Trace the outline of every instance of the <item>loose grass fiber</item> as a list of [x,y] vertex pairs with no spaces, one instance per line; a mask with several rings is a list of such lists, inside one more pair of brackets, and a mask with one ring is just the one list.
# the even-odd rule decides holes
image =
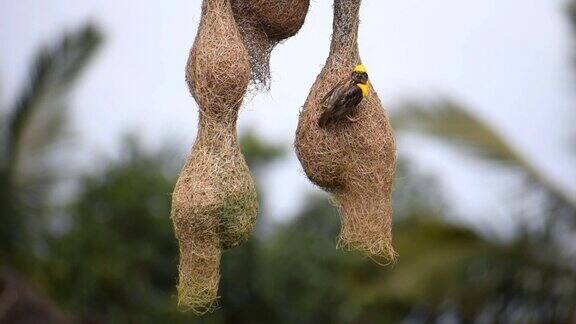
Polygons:
[[202,15],[196,38],[187,62],[186,79],[191,92],[199,107],[199,127],[197,137],[189,157],[180,174],[173,193],[171,217],[173,221],[180,252],[178,290],[179,307],[201,313],[212,311],[217,305],[220,257],[223,249],[235,247],[247,240],[254,226],[258,209],[256,190],[247,166],[238,146],[236,131],[236,121],[243,97],[250,81],[250,66],[247,52],[233,17],[230,0],[203,0]]
[[299,31],[303,24],[309,8],[309,0],[232,0],[234,15],[239,27],[240,32],[247,48],[249,54],[252,73],[252,79],[257,88],[268,88],[270,76],[270,56],[273,49],[278,43],[294,35]]
[[338,246],[345,249],[362,251],[380,263],[395,262],[396,254],[392,246],[392,213],[391,196],[395,171],[395,142],[388,116],[372,86],[368,95],[362,102],[355,117],[359,119],[355,122],[344,121],[328,129],[323,129],[318,126],[318,120],[325,107],[322,98],[341,80],[349,76],[355,65],[361,63],[357,42],[361,0],[334,0],[334,9],[333,32],[329,56],[324,67],[312,87],[309,95],[300,114],[295,143],[296,152],[305,172],[310,180],[333,195],[333,200],[340,210],[342,226]]

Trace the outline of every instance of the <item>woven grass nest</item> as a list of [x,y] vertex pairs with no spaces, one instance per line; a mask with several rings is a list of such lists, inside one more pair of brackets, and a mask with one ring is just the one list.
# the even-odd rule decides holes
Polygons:
[[179,243],[180,258],[179,265],[178,296],[180,306],[201,313],[213,310],[217,304],[220,257],[222,251],[239,245],[247,240],[254,226],[258,209],[257,195],[251,175],[238,146],[236,131],[236,122],[239,110],[251,76],[248,54],[233,17],[230,0],[204,0],[198,33],[187,62],[186,79],[191,92],[199,107],[199,126],[197,138],[189,157],[177,181],[172,198],[172,218]]
[[381,263],[394,262],[396,254],[392,246],[392,211],[391,196],[396,164],[395,142],[388,116],[383,107],[374,89],[370,87],[369,93],[359,106],[356,123],[345,121],[333,128],[323,129],[318,126],[318,119],[325,108],[322,99],[339,81],[348,77],[355,65],[361,63],[357,42],[361,0],[334,0],[334,11],[333,32],[330,53],[325,65],[312,87],[308,97],[300,114],[295,143],[296,152],[306,174],[311,181],[332,194],[341,214],[341,231],[338,244],[341,248],[361,251]]
[[239,27],[240,33],[248,50],[252,72],[252,79],[257,88],[268,88],[270,76],[270,55],[274,47],[281,41],[293,36],[299,31],[303,24],[309,8],[309,0],[232,0],[234,16]]

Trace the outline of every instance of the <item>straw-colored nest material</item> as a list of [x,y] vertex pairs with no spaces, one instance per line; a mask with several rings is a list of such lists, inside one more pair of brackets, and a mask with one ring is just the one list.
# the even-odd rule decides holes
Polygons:
[[261,24],[263,29],[270,38],[280,40],[293,36],[299,31],[304,22],[309,6],[309,0],[249,0],[250,8],[258,20]]
[[238,25],[239,29],[248,51],[252,70],[252,79],[257,87],[264,88],[268,87],[270,76],[270,55],[274,47],[281,41],[294,35],[299,31],[303,24],[309,8],[309,0],[232,0],[234,15]]
[[203,0],[202,16],[197,36],[188,59],[186,77],[190,90],[200,109],[198,134],[190,156],[179,177],[174,190],[172,204],[172,217],[180,247],[180,256],[178,294],[180,307],[202,313],[212,310],[216,306],[221,250],[234,247],[247,240],[254,226],[258,208],[255,187],[247,166],[238,146],[236,131],[236,119],[250,79],[250,67],[247,53],[233,17],[229,0]]
[[341,80],[349,77],[355,65],[361,62],[358,51],[357,36],[359,21],[359,11],[361,0],[334,0],[334,12],[333,33],[330,54],[324,67],[315,82],[300,114],[295,144],[297,154],[305,172],[311,181],[333,194],[335,202],[339,207],[342,223],[339,246],[346,249],[359,250],[376,259],[391,262],[395,260],[396,255],[391,243],[391,216],[392,212],[391,195],[395,170],[395,143],[388,116],[372,86],[368,95],[361,103],[355,116],[356,122],[344,121],[324,130],[318,126],[318,120],[325,107],[322,98]]

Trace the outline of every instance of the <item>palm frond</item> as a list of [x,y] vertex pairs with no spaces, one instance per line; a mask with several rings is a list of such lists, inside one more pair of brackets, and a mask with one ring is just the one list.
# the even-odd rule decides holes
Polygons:
[[536,167],[505,140],[496,130],[463,107],[449,100],[444,100],[428,105],[409,103],[391,115],[394,128],[400,131],[413,131],[439,139],[456,147],[460,150],[487,161],[516,169],[525,174],[530,181],[543,189],[550,195],[558,199],[573,210],[576,210],[576,202],[569,195],[559,188],[549,179],[539,171]]
[[[12,169],[19,159],[26,160],[20,153],[24,151],[26,145],[32,146],[28,152],[39,152],[41,148],[48,146],[56,140],[62,129],[62,119],[64,114],[57,112],[64,107],[67,95],[101,43],[102,36],[96,27],[91,24],[87,24],[76,32],[64,36],[62,40],[52,47],[47,47],[41,50],[36,59],[31,74],[29,83],[17,101],[8,118],[7,150],[9,162],[8,164]],[[41,113],[43,118],[36,118]]]
[[54,158],[63,152],[55,147],[63,137],[68,94],[101,42],[101,35],[94,25],[88,24],[75,32],[66,35],[53,46],[42,49],[37,56],[30,76],[28,84],[13,107],[0,115],[1,130],[0,157],[0,222],[5,225],[0,230],[0,255],[1,263],[8,263],[19,269],[34,269],[33,263],[35,259],[34,248],[37,239],[41,234],[40,226],[48,195],[56,184],[55,179]]

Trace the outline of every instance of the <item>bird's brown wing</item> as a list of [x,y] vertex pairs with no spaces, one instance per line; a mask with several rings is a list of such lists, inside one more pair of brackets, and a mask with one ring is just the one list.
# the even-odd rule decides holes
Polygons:
[[362,92],[360,88],[355,84],[354,84],[346,88],[344,93],[340,100],[335,107],[334,112],[336,116],[335,117],[339,119],[342,119],[349,116],[354,113],[355,108],[359,105],[363,98]]
[[344,79],[339,82],[324,96],[320,102],[321,103],[325,103],[330,97],[330,101],[332,101],[333,98],[338,89],[340,89],[344,88],[347,84],[351,82],[352,81],[348,79]]
[[334,112],[334,108],[338,106],[338,103],[341,99],[343,94],[346,90],[352,84],[352,80],[348,79],[344,79],[337,83],[324,97],[321,102],[324,108],[324,110],[321,116],[318,121],[319,126],[323,128],[325,127],[333,121],[332,116]]
[[318,123],[320,127],[324,128],[332,123],[338,122],[351,115],[359,104],[363,98],[361,89],[352,82],[349,81],[338,88],[333,89],[333,92],[330,97],[326,109],[321,116]]

